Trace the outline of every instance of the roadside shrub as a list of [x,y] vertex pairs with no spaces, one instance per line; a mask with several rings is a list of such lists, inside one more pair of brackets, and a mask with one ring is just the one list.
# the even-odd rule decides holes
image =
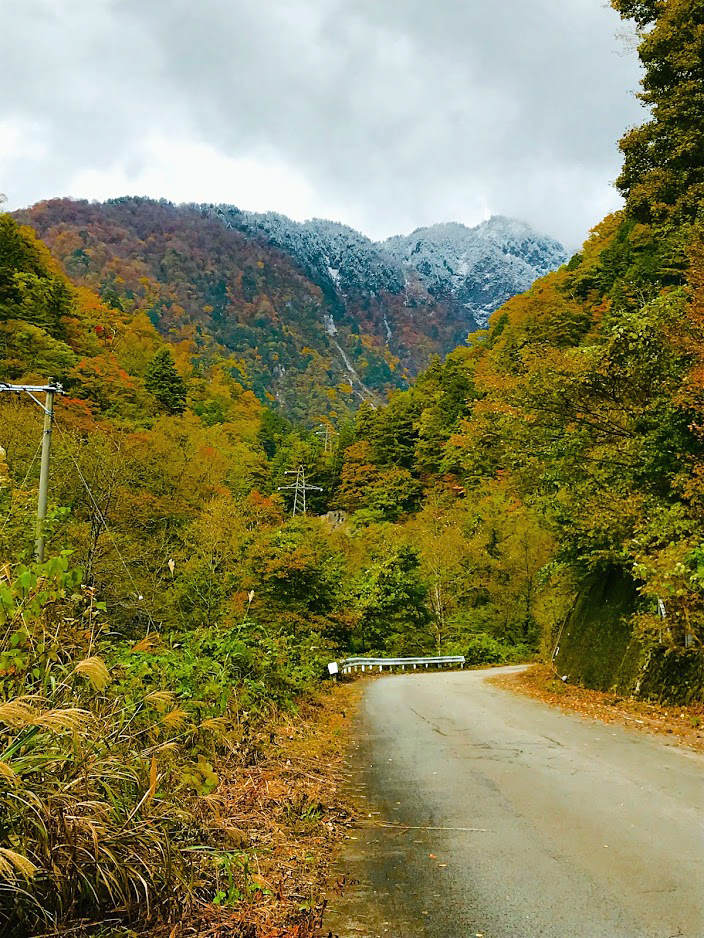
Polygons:
[[237,627],[210,626],[162,638],[153,633],[131,646],[109,631],[105,606],[82,582],[82,571],[69,568],[69,552],[42,565],[0,568],[0,934],[18,937],[59,930],[71,921],[97,921],[106,914],[132,925],[184,917],[195,903],[212,899],[222,878],[218,835],[203,819],[203,799],[214,792],[233,752],[250,753],[257,721],[280,708],[292,708],[295,697],[316,683],[328,657],[321,635],[270,634],[246,616]]
[[535,650],[525,645],[511,645],[501,642],[487,633],[477,633],[468,639],[464,652],[467,664],[472,665],[513,664],[528,661],[535,658]]
[[197,862],[179,848],[200,835],[188,799],[187,769],[195,760],[194,740],[206,729],[193,723],[192,712],[180,704],[173,693],[141,687],[130,697],[115,692],[116,682],[100,653],[104,607],[95,601],[93,591],[81,586],[81,571],[69,569],[68,554],[38,567],[4,568],[0,576],[0,759],[0,933],[20,936],[58,927],[67,920],[99,915],[107,909],[126,921],[145,919],[174,907],[187,909],[204,885]]

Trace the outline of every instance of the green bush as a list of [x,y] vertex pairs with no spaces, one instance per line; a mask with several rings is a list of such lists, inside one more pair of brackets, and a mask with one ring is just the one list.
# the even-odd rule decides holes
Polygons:
[[511,645],[504,643],[485,633],[478,633],[469,638],[464,653],[467,664],[474,665],[509,664],[518,663],[531,660],[535,657],[535,650],[526,645]]

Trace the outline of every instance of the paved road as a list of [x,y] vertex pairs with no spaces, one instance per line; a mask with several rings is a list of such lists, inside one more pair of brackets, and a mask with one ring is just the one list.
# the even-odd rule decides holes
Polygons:
[[[368,818],[348,843],[340,870],[361,883],[335,900],[325,928],[340,936],[403,938],[591,938],[704,938],[704,757],[651,736],[577,717],[496,687],[486,681],[496,670],[396,676],[368,682],[351,773],[368,805]],[[407,825],[390,830],[384,824]]]

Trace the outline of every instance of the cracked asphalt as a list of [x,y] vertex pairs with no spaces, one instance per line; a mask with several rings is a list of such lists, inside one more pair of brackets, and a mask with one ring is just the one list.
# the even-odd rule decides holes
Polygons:
[[351,766],[350,782],[367,808],[365,820],[352,832],[339,865],[340,874],[358,883],[332,900],[324,931],[345,938],[539,938],[704,938],[704,756],[655,737],[572,715],[492,685],[487,679],[509,669],[392,676],[370,681],[365,690]]

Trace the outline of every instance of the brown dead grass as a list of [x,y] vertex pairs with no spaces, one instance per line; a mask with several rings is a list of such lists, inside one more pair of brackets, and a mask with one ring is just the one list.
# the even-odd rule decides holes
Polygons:
[[344,833],[354,821],[354,809],[343,794],[343,760],[349,741],[349,730],[360,694],[360,684],[342,683],[329,686],[303,705],[295,716],[281,716],[261,729],[248,742],[249,758],[234,760],[226,775],[220,767],[221,781],[216,791],[202,800],[202,819],[222,846],[247,862],[247,897],[225,907],[207,904],[186,922],[149,931],[151,938],[310,938],[322,921],[326,894],[332,882],[331,863]]
[[569,712],[575,712],[585,717],[612,724],[621,724],[631,728],[668,736],[694,749],[704,750],[704,703],[685,707],[667,706],[609,693],[591,690],[562,682],[553,669],[545,665],[537,665],[524,672],[491,678],[492,682],[511,691],[522,693]]

